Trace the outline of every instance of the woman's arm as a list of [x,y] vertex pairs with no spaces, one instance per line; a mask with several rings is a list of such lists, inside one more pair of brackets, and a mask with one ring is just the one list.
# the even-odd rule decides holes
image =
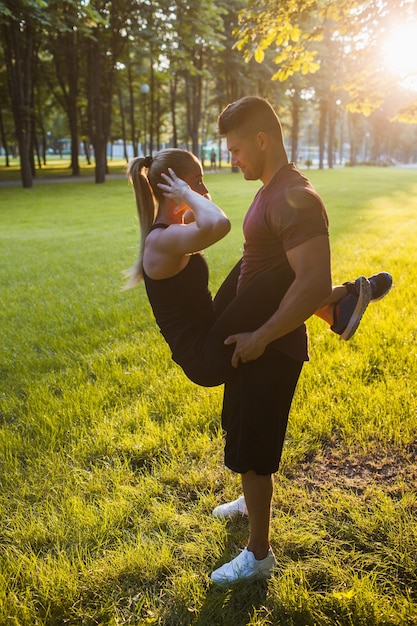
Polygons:
[[161,232],[158,240],[160,245],[169,248],[169,252],[180,255],[197,252],[215,243],[224,237],[230,230],[230,221],[222,210],[208,198],[192,190],[186,182],[176,176],[171,168],[168,175],[162,174],[166,183],[159,183],[159,187],[163,190],[164,196],[174,200],[178,203],[177,211],[182,211],[185,205],[193,212],[195,220],[191,223],[181,224],[173,224],[167,229]]

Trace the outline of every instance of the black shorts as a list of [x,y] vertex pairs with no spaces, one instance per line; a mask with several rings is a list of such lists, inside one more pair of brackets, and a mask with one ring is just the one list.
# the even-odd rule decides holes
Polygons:
[[261,475],[273,474],[278,470],[284,442],[290,408],[303,363],[275,350],[270,346],[258,360],[239,365],[233,377],[226,381],[224,394],[222,416],[222,426],[225,432],[225,465],[233,471],[242,474],[252,470]]

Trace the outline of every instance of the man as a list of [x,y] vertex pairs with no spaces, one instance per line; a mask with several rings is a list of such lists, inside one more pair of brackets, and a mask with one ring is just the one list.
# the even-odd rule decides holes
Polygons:
[[[244,252],[237,285],[238,293],[259,273],[271,269],[280,268],[292,281],[277,310],[268,321],[254,332],[234,334],[226,339],[225,344],[234,344],[232,363],[236,369],[236,375],[225,384],[222,421],[226,433],[225,450],[225,465],[241,476],[244,498],[216,508],[212,513],[222,518],[239,512],[248,514],[250,532],[247,547],[234,559],[213,572],[211,578],[215,583],[228,584],[240,579],[254,580],[270,576],[276,563],[270,544],[270,528],[273,476],[279,466],[290,407],[304,361],[308,360],[307,336],[304,322],[319,309],[332,294],[330,252],[327,215],[323,202],[310,183],[287,158],[279,119],[269,103],[259,97],[245,97],[227,106],[219,116],[218,127],[221,136],[225,136],[233,165],[240,168],[246,180],[261,180],[263,184],[246,215],[243,228],[245,237]],[[388,273],[382,286],[381,275],[376,276],[367,300],[382,297],[390,287]],[[321,316],[328,321],[339,306],[323,308]],[[357,298],[357,284],[345,285],[350,298]],[[337,328],[338,320],[330,319],[334,330],[343,336],[345,328]]]

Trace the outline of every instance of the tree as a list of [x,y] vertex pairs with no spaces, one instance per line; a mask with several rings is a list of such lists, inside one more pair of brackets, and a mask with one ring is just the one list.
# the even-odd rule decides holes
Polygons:
[[[178,79],[183,80],[186,112],[186,143],[191,142],[191,150],[199,156],[199,142],[202,116],[204,79],[210,77],[209,67],[215,64],[216,56],[223,51],[223,24],[222,20],[223,8],[212,0],[196,1],[176,0],[173,18],[173,31],[175,54],[171,59],[171,66]],[[177,87],[178,83],[173,82],[172,88]]]
[[10,166],[9,156],[10,154],[10,139],[12,136],[13,130],[13,122],[11,113],[10,98],[7,83],[7,76],[5,66],[5,61],[0,48],[0,100],[1,104],[0,109],[0,143],[3,147],[5,156],[5,161],[6,167]]
[[19,149],[21,178],[23,187],[28,188],[32,187],[33,181],[33,117],[34,113],[33,100],[34,87],[33,82],[33,69],[39,44],[41,28],[48,25],[48,15],[42,10],[45,6],[42,0],[0,0],[0,15],[2,19],[1,36],[1,44],[3,48],[7,71],[11,105],[14,119],[15,131]]
[[407,0],[369,0],[365,2],[354,0],[341,0],[337,2],[328,2],[324,0],[282,0],[278,3],[271,3],[266,0],[250,0],[240,14],[240,25],[236,31],[237,47],[243,51],[247,59],[254,58],[260,63],[264,62],[266,49],[273,49],[275,56],[276,70],[274,78],[285,83],[294,74],[315,74],[314,88],[319,99],[319,129],[320,167],[323,167],[326,133],[328,129],[327,153],[329,165],[332,166],[332,159],[336,114],[336,93],[340,96],[344,91],[343,100],[350,115],[353,158],[355,153],[356,134],[359,127],[357,113],[368,116],[382,105],[387,89],[387,73],[381,70],[379,51],[384,37],[389,30],[391,21],[409,18],[414,12],[414,2]]
[[[78,101],[79,95],[79,56],[80,36],[88,32],[78,9],[78,2],[74,0],[53,0],[48,3],[48,9],[52,26],[51,32],[46,38],[46,46],[52,56],[54,65],[54,72],[47,71],[47,64],[44,60],[44,73],[50,89],[57,101],[65,112],[67,117],[71,141],[71,166],[73,176],[78,176],[80,172],[79,159]],[[93,17],[88,5],[85,9],[90,20]]]
[[[339,0],[335,3],[324,0],[282,0],[278,3],[271,3],[267,0],[249,0],[240,15],[240,25],[236,31],[237,47],[243,51],[247,59],[254,57],[260,64],[265,58],[265,49],[274,49],[277,68],[274,78],[283,82],[292,75],[298,73],[306,74],[317,72],[324,61],[321,52],[327,48],[320,45],[324,37],[327,41],[340,42],[344,51],[344,61],[352,61],[360,70],[359,74],[349,72],[350,81],[344,73],[345,85],[340,78],[337,87],[343,87],[351,97],[353,110],[359,111],[362,106],[368,114],[380,104],[383,90],[374,60],[378,57],[376,52],[380,46],[393,18],[397,19],[409,17],[414,11],[414,2],[407,0],[369,0],[362,2],[355,0]],[[349,65],[343,64],[339,69],[347,69]]]
[[107,166],[106,147],[110,136],[112,115],[112,99],[118,60],[121,56],[126,42],[126,24],[131,15],[132,5],[131,0],[120,0],[116,3],[111,1],[103,2],[96,0],[89,5],[94,12],[96,20],[91,25],[90,32],[83,37],[83,47],[85,66],[85,89],[87,97],[87,112],[89,135],[94,149],[95,165],[95,183],[101,183],[105,182]]

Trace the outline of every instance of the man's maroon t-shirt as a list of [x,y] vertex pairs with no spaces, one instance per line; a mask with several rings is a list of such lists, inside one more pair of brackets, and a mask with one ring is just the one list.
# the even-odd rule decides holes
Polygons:
[[[256,195],[245,217],[243,228],[245,238],[244,251],[238,285],[238,291],[242,290],[258,273],[278,268],[292,275],[292,270],[287,259],[286,252],[311,238],[322,235],[328,235],[328,217],[322,200],[306,177],[299,171],[293,163],[289,163],[278,171],[267,186],[260,189]],[[298,360],[308,360],[307,337],[305,324],[272,343],[275,348]]]

